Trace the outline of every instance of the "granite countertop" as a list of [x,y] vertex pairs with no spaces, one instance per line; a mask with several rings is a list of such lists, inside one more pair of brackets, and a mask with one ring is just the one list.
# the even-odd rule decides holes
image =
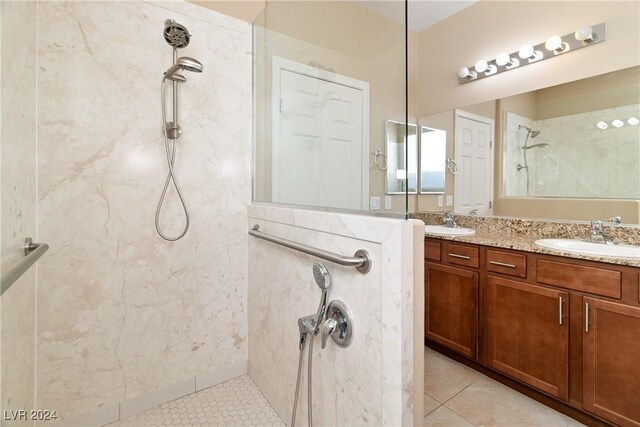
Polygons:
[[513,236],[494,234],[496,233],[477,233],[470,236],[445,236],[425,233],[425,237],[487,246],[525,251],[526,252],[538,253],[599,262],[636,267],[640,267],[640,260],[599,256],[558,251],[541,248],[534,243],[538,238],[527,236]]
[[[635,267],[640,267],[640,260],[573,253],[542,248],[534,244],[537,239],[555,238],[580,239],[589,235],[590,227],[589,223],[573,221],[551,221],[495,217],[460,216],[456,215],[455,219],[459,226],[476,230],[476,234],[469,236],[445,236],[425,233],[426,237],[494,247],[511,249],[557,256]],[[605,225],[604,234],[620,244],[640,246],[640,226],[611,226]],[[443,216],[439,213],[421,212],[410,216],[421,220],[426,224],[441,225]]]

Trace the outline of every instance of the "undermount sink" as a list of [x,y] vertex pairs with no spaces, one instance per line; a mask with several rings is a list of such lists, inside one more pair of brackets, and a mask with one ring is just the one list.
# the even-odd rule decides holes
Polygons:
[[608,257],[613,257],[633,259],[640,259],[640,246],[605,244],[594,243],[570,239],[541,239],[535,241],[535,244],[542,248],[574,253],[581,254]]
[[454,236],[469,236],[475,234],[475,230],[467,228],[457,227],[459,228],[454,228],[437,225],[425,225],[425,233],[437,235]]

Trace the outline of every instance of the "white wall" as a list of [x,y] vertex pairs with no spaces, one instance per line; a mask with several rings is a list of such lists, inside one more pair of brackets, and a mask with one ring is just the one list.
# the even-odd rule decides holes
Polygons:
[[[332,276],[329,299],[342,299],[350,308],[355,318],[354,339],[348,348],[339,348],[330,340],[325,350],[321,350],[319,335],[315,341],[313,367],[314,424],[321,425],[406,425],[422,423],[423,380],[423,226],[421,222],[309,211],[254,205],[249,208],[248,228],[257,223],[264,232],[305,244],[351,256],[359,249],[367,249],[373,261],[371,272],[363,274],[352,268],[325,263]],[[283,420],[290,420],[299,354],[297,318],[315,313],[321,293],[313,279],[312,264],[319,259],[255,238],[249,238],[249,374]],[[304,425],[306,418],[306,379],[302,381],[297,424]]]
[[[2,76],[2,123],[0,153],[0,190],[1,194],[0,213],[0,271],[3,276],[24,256],[22,249],[26,237],[38,238],[36,230],[36,35],[35,2],[1,2]],[[35,364],[36,268],[30,268],[1,298],[0,340],[1,344],[0,390],[1,394],[0,410],[31,410],[35,405]],[[1,424],[14,425],[12,421],[4,420]]]
[[[194,389],[194,378],[207,379],[206,374],[247,366],[246,300],[247,266],[246,207],[250,200],[250,25],[184,2],[38,2],[38,188],[39,238],[51,245],[51,250],[40,262],[38,290],[38,407],[55,410],[66,419],[100,408],[104,417],[132,410],[131,399],[173,386],[175,390]],[[163,22],[169,17],[185,25],[193,35],[190,45],[178,54],[196,57],[205,65],[203,74],[184,73],[189,81],[180,87],[182,136],[179,140],[175,170],[191,215],[191,227],[184,239],[172,243],[163,241],[154,230],[154,214],[167,171],[161,131],[160,88],[162,73],[171,65],[172,51],[163,38]],[[184,219],[174,191],[170,191],[161,221],[168,235],[178,232]]]

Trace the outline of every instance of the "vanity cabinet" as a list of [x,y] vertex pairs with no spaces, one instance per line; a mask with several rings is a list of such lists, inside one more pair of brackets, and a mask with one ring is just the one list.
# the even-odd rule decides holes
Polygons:
[[458,268],[448,266],[429,264],[426,268],[426,275],[425,280],[431,284],[426,290],[426,300],[428,304],[425,311],[426,315],[425,321],[426,337],[449,349],[474,359],[476,355],[478,309],[478,273]]
[[627,426],[640,426],[640,308],[625,305],[594,298],[583,297],[585,322],[583,337],[583,401],[584,409],[620,425]]
[[605,421],[616,425],[640,427],[640,268],[450,241],[445,239],[427,238],[425,242],[425,343],[493,377],[524,391],[555,408],[585,419],[588,424]]
[[486,285],[485,301],[486,341],[486,365],[562,400],[568,400],[569,360],[569,336],[567,311],[568,293],[488,275]]

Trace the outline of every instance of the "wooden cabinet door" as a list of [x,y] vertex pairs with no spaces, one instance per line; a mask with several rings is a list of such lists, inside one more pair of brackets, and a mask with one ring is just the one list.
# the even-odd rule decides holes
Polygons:
[[568,293],[546,288],[491,276],[487,276],[485,299],[486,335],[486,359],[487,365],[520,381],[563,400],[568,400],[568,350],[569,346],[568,311]]
[[607,301],[584,297],[584,306],[585,324],[583,330],[583,403],[584,409],[621,426],[640,426],[640,308],[633,307]]
[[425,337],[445,347],[471,358],[476,358],[476,352],[478,315],[478,273],[457,268],[427,263],[425,272],[426,298],[425,309]]

